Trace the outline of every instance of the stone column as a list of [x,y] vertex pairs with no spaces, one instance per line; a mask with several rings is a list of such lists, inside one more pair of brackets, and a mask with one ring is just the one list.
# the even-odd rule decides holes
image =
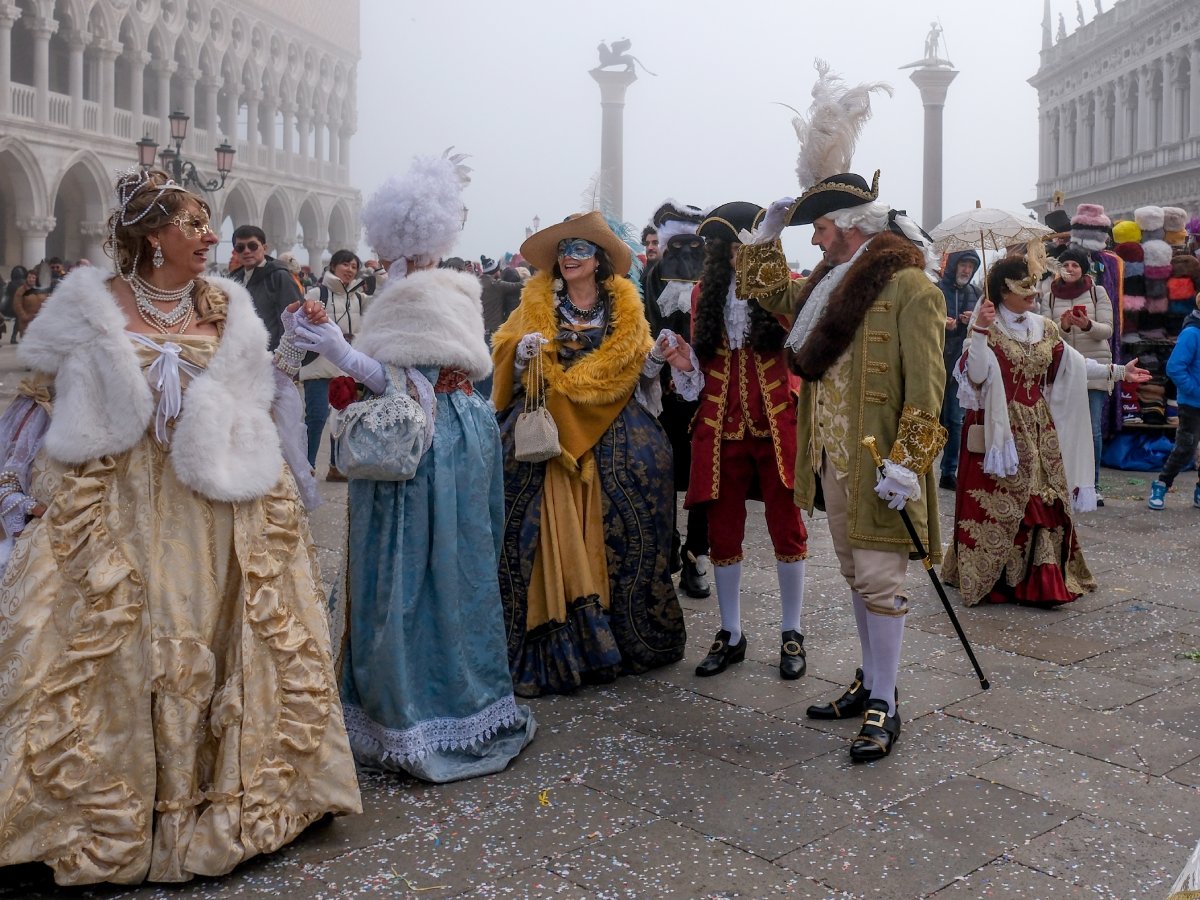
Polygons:
[[337,180],[341,183],[348,183],[348,179],[350,156],[350,141],[353,134],[353,131],[349,125],[344,125],[338,136],[340,144],[339,151],[339,163],[343,170],[343,175]]
[[1107,85],[1094,93],[1095,104],[1093,113],[1095,124],[1095,164],[1108,163],[1112,157],[1112,149],[1108,142],[1109,128],[1109,121],[1107,103]]
[[81,222],[79,226],[79,232],[84,239],[85,245],[84,255],[94,266],[102,269],[111,268],[112,264],[103,246],[109,234],[107,223],[103,221],[96,222]]
[[590,74],[600,87],[602,115],[600,185],[601,209],[619,221],[623,220],[623,115],[626,89],[638,78],[633,70],[608,70],[597,68],[590,70]]
[[1155,145],[1170,143],[1175,140],[1175,109],[1174,96],[1173,57],[1168,54],[1158,61],[1160,71],[1161,85],[1160,119],[1161,131]]
[[1069,105],[1065,104],[1059,107],[1059,128],[1058,177],[1064,177],[1070,175],[1073,170],[1073,138],[1071,118],[1071,109]]
[[238,115],[240,108],[240,85],[234,83],[226,84],[226,106],[224,126],[230,143],[236,148],[239,140],[238,129]]
[[165,60],[159,60],[151,67],[158,80],[157,115],[159,119],[159,129],[158,142],[161,149],[171,143],[169,115],[171,111],[170,94],[170,87],[171,75],[176,67],[174,62]]
[[97,41],[97,52],[100,86],[100,113],[98,127],[101,134],[112,135],[114,131],[115,101],[115,63],[121,48],[121,44],[108,40]]
[[259,125],[259,102],[262,95],[260,90],[248,90],[245,95],[247,106],[247,147],[249,159],[247,161],[250,166],[258,167],[258,155],[257,151],[260,136]]
[[928,65],[917,68],[911,73],[910,78],[920,91],[924,112],[923,189],[922,219],[924,227],[929,230],[942,221],[943,157],[943,111],[948,88],[959,72],[947,66]]
[[20,17],[21,11],[19,7],[0,2],[0,115],[5,115],[11,113],[11,45],[12,27],[16,20]]
[[43,123],[49,120],[49,104],[48,100],[49,86],[49,44],[50,36],[57,31],[58,23],[50,19],[34,18],[28,25],[34,41],[34,54],[35,120]]
[[310,129],[310,116],[308,108],[299,108],[297,115],[298,146],[297,155],[301,162],[300,171],[307,175],[307,160],[309,156],[309,146],[308,137]]
[[284,153],[284,170],[289,172],[293,170],[294,143],[293,139],[295,104],[289,99],[285,99],[281,105],[282,121],[281,148]]
[[1200,42],[1193,42],[1189,47],[1190,80],[1189,99],[1190,120],[1189,125],[1189,137],[1200,137]]
[[1076,166],[1077,170],[1083,170],[1091,167],[1094,163],[1094,138],[1095,120],[1093,113],[1094,102],[1092,93],[1087,93],[1077,99],[1076,104]]
[[129,50],[130,77],[131,137],[136,141],[145,135],[145,69],[151,59],[151,55],[147,51],[137,50]]
[[56,219],[52,216],[45,217],[30,217],[18,219],[15,223],[22,240],[22,263],[28,266],[36,264],[46,257],[46,238],[53,230],[56,224]]
[[305,232],[303,245],[308,255],[308,264],[314,274],[319,277],[321,273],[321,266],[322,256],[329,243],[328,238],[324,238],[318,235],[310,235]]
[[340,164],[339,156],[340,146],[340,139],[339,135],[340,127],[340,121],[336,119],[331,118],[327,126],[328,132],[328,158],[331,165],[335,167]]
[[83,109],[84,51],[91,38],[91,34],[75,29],[68,38],[69,61],[68,91],[70,98],[70,128],[78,134],[83,128]]
[[326,149],[326,141],[327,133],[326,131],[327,119],[324,113],[318,111],[313,118],[313,157],[319,164],[323,164],[327,160]]
[[275,144],[275,104],[274,97],[266,97],[260,107],[260,114],[262,121],[261,135],[267,152],[267,167],[273,169],[275,164],[274,156]]
[[[218,112],[218,99],[221,80],[213,76],[207,75],[200,81],[205,97],[205,128],[208,134],[210,142],[214,148],[221,142]],[[202,148],[207,151],[213,148]]]
[[196,119],[195,112],[195,88],[197,80],[197,74],[194,70],[180,67],[178,71],[182,97],[179,109],[189,117],[189,133],[184,145],[184,155],[198,156],[198,139],[197,132],[199,124]]
[[1138,73],[1138,110],[1133,152],[1152,149],[1154,145],[1154,138],[1152,126],[1152,115],[1151,73],[1148,66],[1143,66]]

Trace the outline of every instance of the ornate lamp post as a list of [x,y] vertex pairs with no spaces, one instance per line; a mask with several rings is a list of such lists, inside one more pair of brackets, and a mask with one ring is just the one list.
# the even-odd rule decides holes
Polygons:
[[139,164],[146,170],[154,165],[156,155],[160,156],[162,168],[167,171],[175,182],[185,187],[190,186],[203,192],[214,192],[222,189],[233,166],[233,160],[236,150],[225,140],[216,149],[216,163],[219,179],[204,180],[193,162],[182,157],[182,145],[186,139],[189,116],[179,110],[169,114],[171,137],[174,147],[167,146],[159,153],[157,143],[147,135],[137,142]]

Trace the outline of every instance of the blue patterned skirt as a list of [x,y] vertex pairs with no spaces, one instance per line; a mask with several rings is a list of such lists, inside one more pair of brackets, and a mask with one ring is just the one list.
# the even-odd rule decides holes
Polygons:
[[670,443],[657,420],[631,399],[592,449],[602,494],[604,534],[610,595],[609,609],[604,611],[597,596],[568,598],[567,622],[549,621],[531,630],[527,629],[527,596],[538,543],[546,463],[523,463],[514,459],[513,430],[522,405],[518,402],[499,414],[504,460],[504,496],[505,518],[499,570],[508,646],[508,658],[516,694],[523,696],[570,692],[582,684],[610,681],[620,674],[643,672],[682,659],[686,638],[683,616],[669,569],[674,507],[673,464]]

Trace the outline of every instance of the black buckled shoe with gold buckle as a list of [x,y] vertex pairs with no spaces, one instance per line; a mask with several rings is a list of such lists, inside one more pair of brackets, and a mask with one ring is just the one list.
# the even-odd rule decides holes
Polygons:
[[729,640],[731,636],[729,632],[725,630],[718,631],[708,654],[696,667],[695,674],[701,677],[706,677],[720,674],[730,665],[744,661],[748,642],[743,634],[738,644],[731,646]]
[[795,630],[790,630],[782,633],[782,638],[779,667],[780,675],[784,680],[796,680],[806,673],[806,657],[803,645],[804,636]]
[[884,758],[890,754],[893,744],[899,737],[901,726],[898,708],[895,715],[887,715],[888,704],[883,699],[867,699],[862,728],[850,746],[850,756],[853,762],[868,762]]
[[863,672],[861,668],[856,670],[854,682],[839,698],[830,703],[809,706],[806,712],[808,718],[824,720],[851,718],[862,714],[866,702],[869,697],[869,691],[862,685]]

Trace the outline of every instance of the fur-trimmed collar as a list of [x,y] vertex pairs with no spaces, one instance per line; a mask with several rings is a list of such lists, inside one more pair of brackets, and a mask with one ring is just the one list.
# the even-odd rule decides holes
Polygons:
[[[608,330],[599,348],[574,362],[568,369],[559,362],[554,341],[547,347],[548,353],[544,373],[548,388],[578,403],[601,405],[626,400],[636,387],[645,359],[652,343],[642,301],[633,283],[627,278],[613,276],[604,285],[611,301]],[[558,334],[557,299],[550,274],[542,271],[527,282],[518,311],[494,337],[494,344],[507,337],[518,338],[535,331],[549,337]],[[510,334],[519,329],[521,334]]]
[[376,296],[362,320],[360,333],[355,343],[355,348],[381,362],[399,367],[437,366],[459,369],[471,379],[485,378],[492,370],[491,356],[484,335],[480,283],[475,277],[447,269],[430,269],[398,279],[389,279],[381,293]]
[[[852,264],[842,281],[834,291],[825,310],[810,334],[794,357],[793,364],[798,374],[808,381],[818,380],[846,351],[876,298],[894,275],[906,268],[924,269],[924,257],[920,249],[905,238],[884,231],[873,237],[859,259]],[[801,291],[799,307],[803,305],[820,280],[828,274],[831,268],[822,262],[815,269]]]
[[[143,438],[155,409],[155,399],[143,373],[123,315],[107,286],[111,274],[88,266],[74,271],[61,282],[31,325],[18,351],[22,363],[55,377],[55,403],[43,446],[51,458],[70,465],[129,450]],[[229,298],[220,343],[207,366],[186,388],[183,409],[174,428],[170,462],[182,482],[208,498],[227,501],[247,500],[265,494],[278,482],[283,464],[278,434],[270,413],[276,387],[267,347],[267,331],[255,312],[250,296],[242,286],[225,278],[209,278],[206,282]]]

